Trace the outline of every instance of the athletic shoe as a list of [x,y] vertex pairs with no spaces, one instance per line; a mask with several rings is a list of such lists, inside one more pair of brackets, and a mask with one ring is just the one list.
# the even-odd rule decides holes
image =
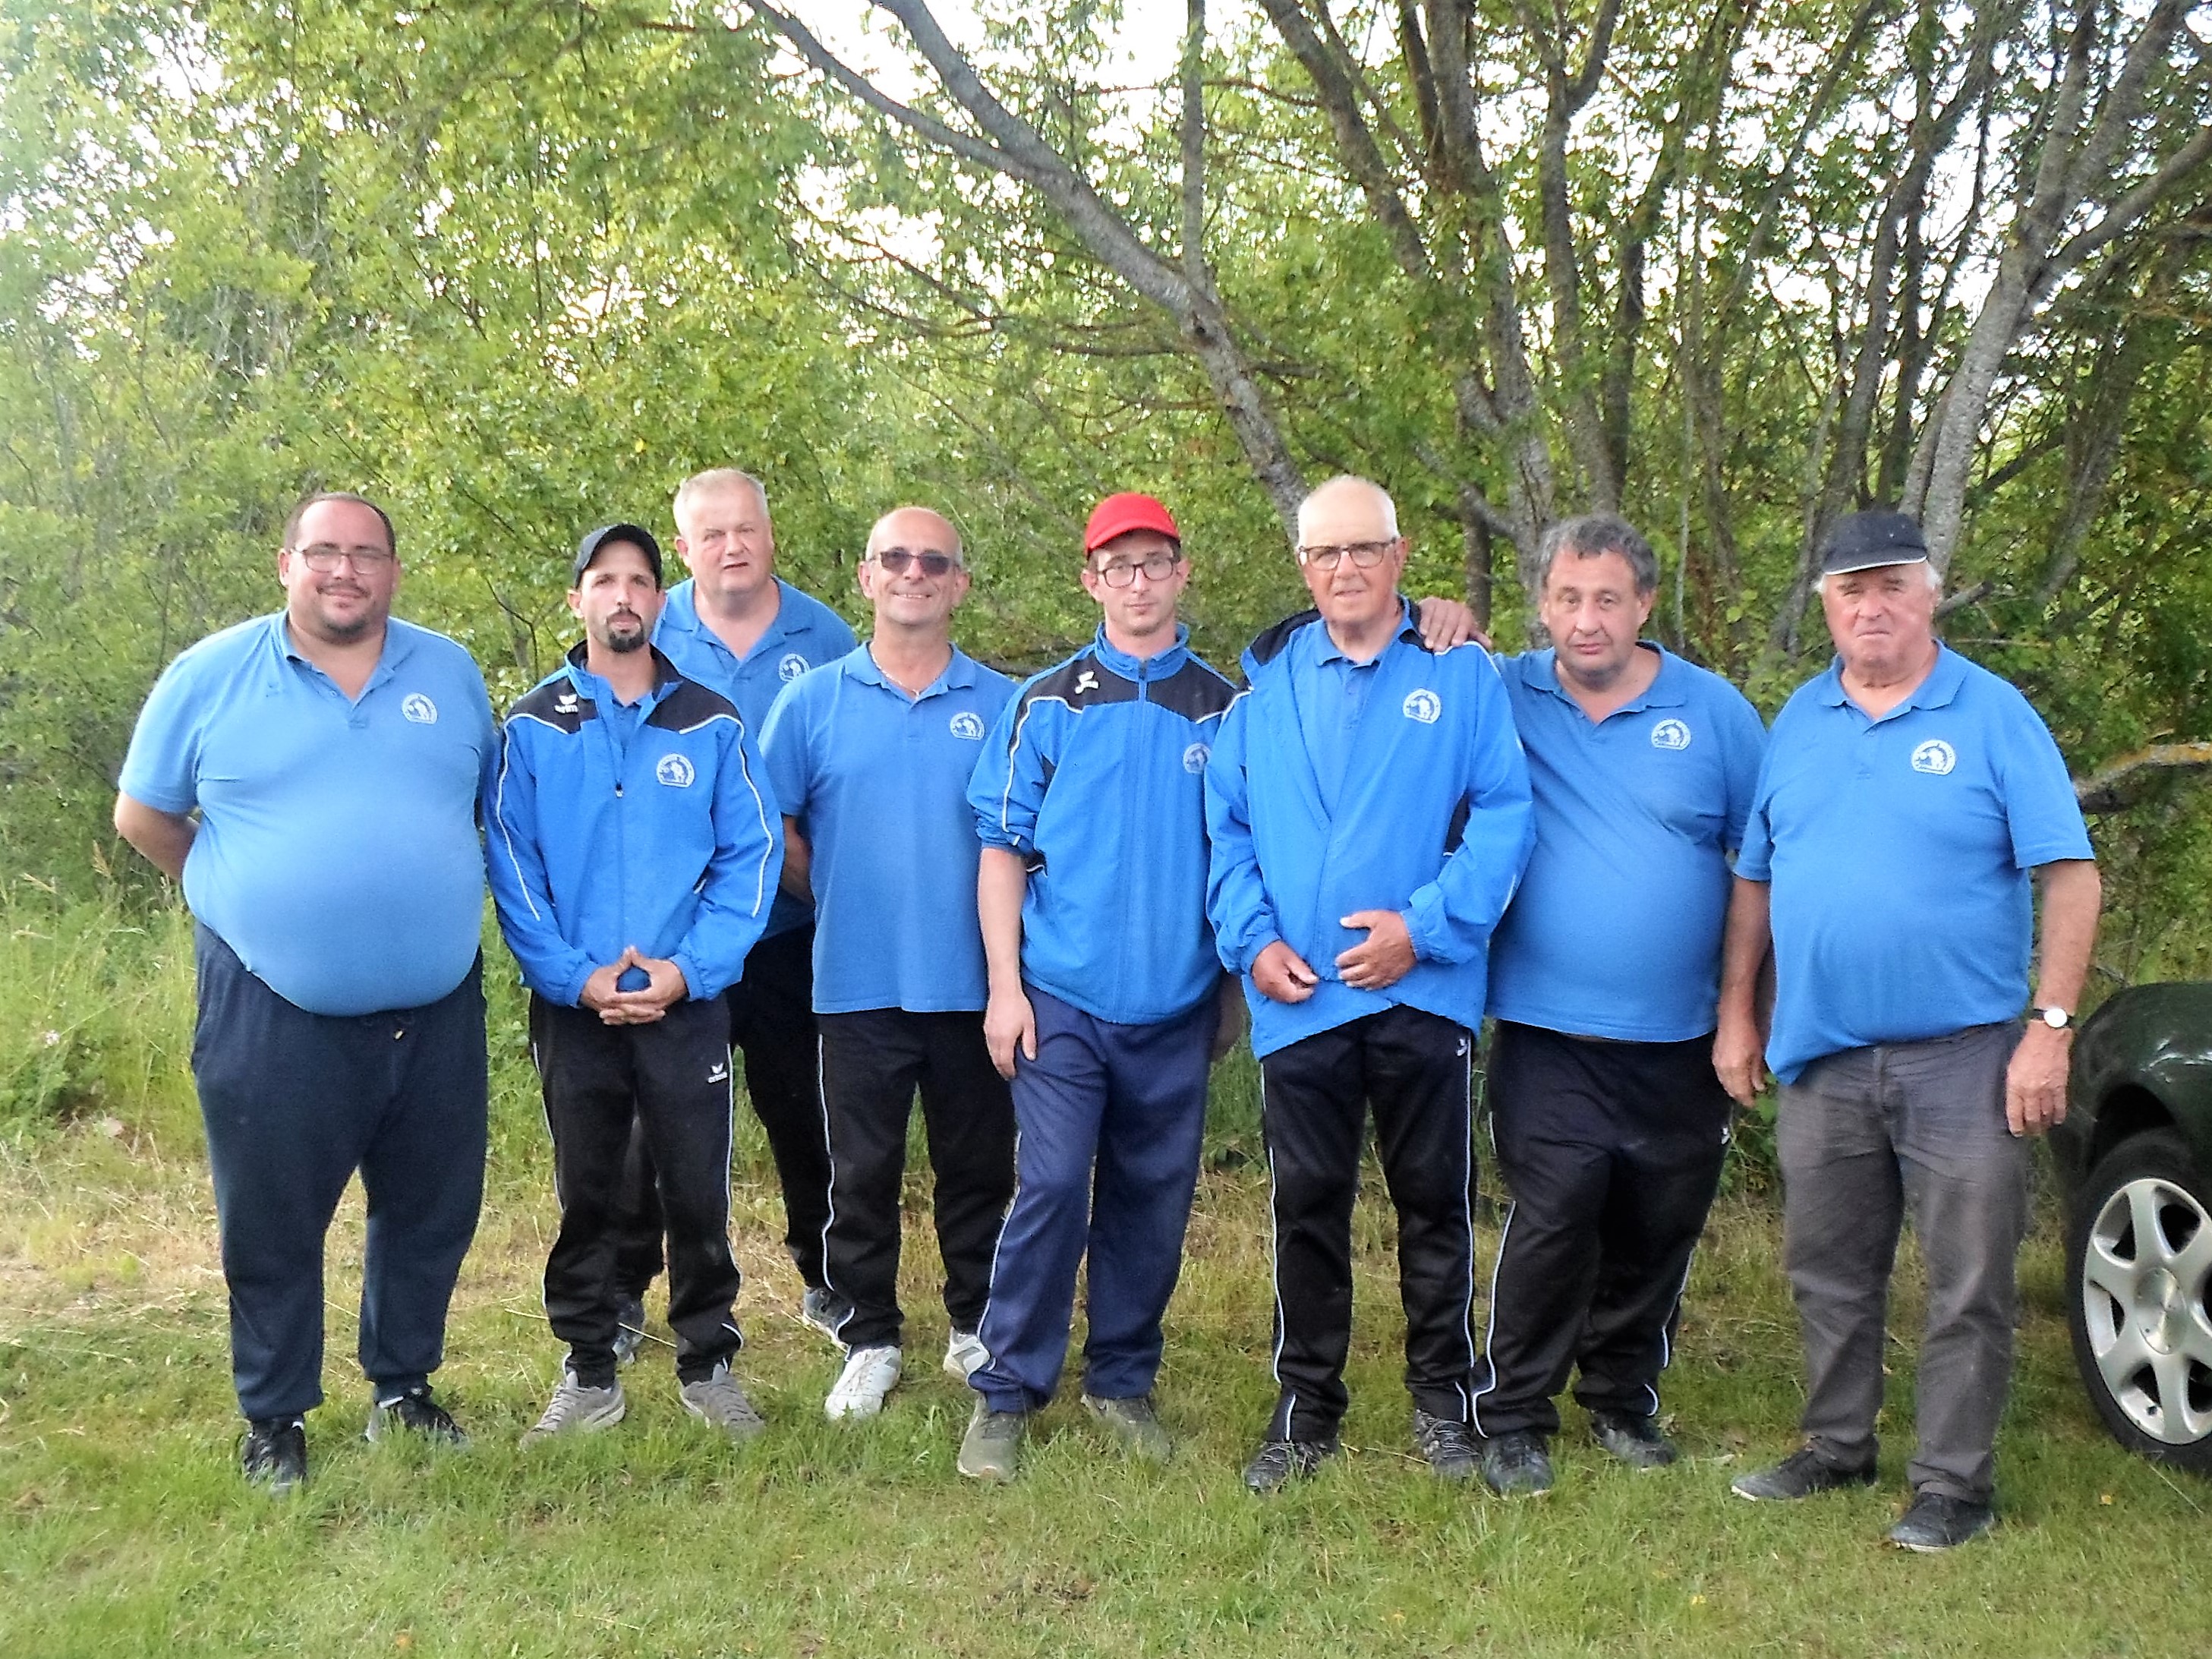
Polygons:
[[962,1441],[955,1467],[962,1476],[987,1482],[1005,1483],[1014,1478],[1019,1449],[1026,1428],[1027,1416],[1025,1413],[994,1411],[984,1400],[978,1398]]
[[1839,1468],[1826,1462],[1808,1446],[1771,1468],[1740,1475],[1731,1484],[1731,1491],[1739,1497],[1756,1501],[1793,1501],[1834,1490],[1873,1485],[1877,1474],[1872,1464],[1859,1469]]
[[1141,1462],[1164,1464],[1172,1457],[1173,1443],[1158,1419],[1150,1394],[1109,1400],[1085,1394],[1081,1396],[1083,1406],[1127,1456]]
[[305,1481],[307,1475],[307,1455],[303,1419],[296,1417],[250,1420],[241,1447],[241,1461],[246,1480],[273,1496],[287,1495]]
[[886,1395],[899,1380],[902,1368],[902,1351],[894,1345],[852,1349],[840,1376],[824,1401],[825,1415],[833,1419],[873,1417],[880,1413]]
[[1294,1480],[1306,1479],[1316,1473],[1322,1462],[1338,1454],[1338,1441],[1333,1437],[1326,1441],[1264,1440],[1242,1474],[1244,1485],[1255,1494],[1271,1493]]
[[851,1312],[849,1303],[826,1287],[809,1285],[804,1291],[799,1310],[800,1321],[834,1342],[839,1341],[838,1327]]
[[684,1407],[694,1416],[726,1432],[732,1438],[743,1442],[757,1437],[765,1428],[764,1420],[731,1373],[727,1360],[724,1360],[704,1379],[682,1383],[679,1391]]
[[1545,1436],[1532,1431],[1514,1431],[1484,1441],[1480,1468],[1484,1482],[1500,1497],[1540,1496],[1549,1492],[1555,1482]]
[[646,1311],[642,1296],[623,1298],[617,1310],[617,1329],[613,1344],[614,1357],[617,1366],[627,1367],[635,1360],[645,1340]]
[[964,1382],[978,1370],[989,1363],[990,1357],[976,1332],[963,1332],[956,1328],[951,1333],[943,1364],[945,1372]]
[[1465,1481],[1476,1474],[1482,1455],[1479,1443],[1468,1426],[1459,1420],[1438,1417],[1416,1407],[1413,1419],[1413,1443],[1437,1477],[1450,1481]]
[[378,1443],[401,1430],[414,1433],[432,1443],[457,1449],[465,1449],[470,1441],[448,1412],[436,1401],[428,1383],[416,1385],[392,1398],[374,1400],[364,1431],[364,1439]]
[[602,1431],[620,1422],[626,1413],[626,1400],[618,1379],[602,1388],[587,1388],[579,1382],[574,1371],[564,1366],[562,1380],[538,1422],[521,1437],[524,1444],[558,1435]]
[[1990,1529],[1996,1521],[1990,1504],[1923,1490],[1917,1493],[1905,1516],[1888,1532],[1887,1541],[1893,1546],[1916,1553],[1936,1553],[1955,1548]]
[[1679,1449],[1659,1429],[1652,1416],[1626,1413],[1595,1412],[1590,1414],[1590,1431],[1597,1444],[1613,1458],[1641,1471],[1671,1466],[1679,1458]]

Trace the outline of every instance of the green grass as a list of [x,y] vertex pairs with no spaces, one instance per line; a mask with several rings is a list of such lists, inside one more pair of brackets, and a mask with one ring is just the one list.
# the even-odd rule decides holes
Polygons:
[[[914,1368],[879,1421],[834,1426],[819,1416],[835,1357],[799,1323],[768,1161],[746,1119],[735,1194],[749,1345],[739,1366],[771,1429],[749,1449],[713,1442],[680,1412],[664,1346],[631,1372],[629,1420],[595,1440],[519,1449],[558,1365],[535,1287],[555,1210],[527,1077],[501,1038],[488,1212],[461,1284],[441,1389],[477,1439],[464,1455],[360,1442],[365,1397],[349,1358],[362,1231],[353,1200],[331,1237],[328,1403],[308,1420],[314,1480],[296,1499],[272,1504],[239,1482],[211,1200],[167,1060],[146,1062],[136,1115],[108,1108],[0,1139],[0,1654],[976,1655],[1327,1654],[2203,1654],[2212,1644],[2212,1486],[2127,1458],[2105,1438],[2074,1379],[2064,1334],[2056,1218],[2046,1212],[2026,1258],[2021,1364],[1999,1454],[2003,1525],[1991,1539],[1945,1559],[1883,1550],[1909,1451],[1911,1342],[1896,1344],[1881,1487],[1779,1511],[1728,1497],[1729,1474],[1792,1445],[1799,1361],[1771,1207],[1754,1195],[1725,1199],[1699,1258],[1667,1400],[1686,1464],[1645,1476],[1608,1467],[1569,1427],[1555,1493],[1516,1505],[1437,1486],[1407,1454],[1388,1208],[1362,1202],[1348,1455],[1306,1488],[1255,1502],[1236,1479],[1270,1403],[1265,1194],[1237,1099],[1226,1097],[1171,1322],[1162,1405],[1183,1449],[1164,1472],[1120,1464],[1067,1401],[1048,1412],[1012,1488],[977,1490],[951,1469],[969,1395],[934,1368],[945,1334],[919,1184],[909,1207],[905,1286]],[[169,1042],[179,1007],[173,963],[149,980],[149,1043]],[[1895,1324],[1909,1334],[1920,1305],[1908,1261]]]

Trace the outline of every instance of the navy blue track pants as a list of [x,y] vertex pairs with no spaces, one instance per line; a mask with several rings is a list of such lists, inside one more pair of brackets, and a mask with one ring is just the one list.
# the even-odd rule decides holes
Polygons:
[[991,1359],[969,1379],[994,1411],[1038,1410],[1054,1394],[1066,1357],[1079,1266],[1089,1256],[1085,1393],[1099,1399],[1128,1398],[1151,1392],[1163,1353],[1162,1320],[1176,1281],[1197,1174],[1206,1106],[1209,1049],[1219,1013],[1214,998],[1170,1020],[1145,1026],[1108,1023],[1027,985],[1037,1030],[1037,1059],[1018,1054],[1012,1090],[1017,1127],[1017,1192],[998,1247],[980,1334]]
[[359,1327],[358,1361],[381,1399],[426,1381],[441,1363],[448,1304],[480,1212],[486,1142],[487,1070],[481,962],[443,999],[422,1007],[350,1018],[313,1014],[286,1000],[250,972],[217,934],[197,927],[198,1007],[192,1065],[204,1121],[229,1300],[234,1379],[241,1412],[251,1419],[293,1417],[320,1403],[325,1314],[323,1267],[325,1233],[349,1181],[358,1169],[367,1198],[366,1250]]

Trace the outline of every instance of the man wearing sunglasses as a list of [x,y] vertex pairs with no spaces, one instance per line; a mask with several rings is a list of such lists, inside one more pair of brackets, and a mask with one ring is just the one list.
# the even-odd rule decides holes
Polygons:
[[1263,1119],[1272,1180],[1279,1401],[1243,1480],[1261,1493],[1310,1474],[1336,1450],[1352,1306],[1349,1227],[1369,1111],[1397,1221],[1414,1444],[1441,1478],[1468,1480],[1480,1462],[1469,1421],[1474,1370],[1470,1035],[1484,1008],[1487,945],[1528,858],[1533,836],[1529,779],[1502,681],[1487,653],[1473,646],[1435,653],[1424,645],[1397,585],[1407,552],[1390,498],[1371,482],[1340,477],[1315,490],[1300,507],[1297,556],[1319,620],[1292,619],[1260,636],[1245,655],[1250,688],[1224,718],[1206,771],[1206,817],[1212,846],[1207,902],[1222,963],[1243,977],[1263,1078]]
[[826,1284],[847,1305],[836,1330],[848,1358],[824,1406],[831,1419],[874,1416],[902,1370],[902,1316],[896,1297],[901,1189],[908,1124],[918,1089],[935,1179],[933,1208],[951,1331],[945,1366],[964,1378],[983,1358],[976,1332],[988,1296],[991,1259],[1013,1184],[1013,1115],[1006,1083],[993,1066],[983,1033],[988,977],[975,901],[980,844],[965,792],[988,733],[1014,686],[951,644],[951,617],[970,586],[959,538],[950,521],[927,508],[900,507],[872,528],[858,578],[875,616],[868,644],[795,680],[776,700],[762,738],[770,779],[787,819],[786,888],[817,902],[813,994],[831,1176],[823,1246]]
[[[777,694],[801,674],[848,654],[856,643],[852,629],[826,605],[776,575],[775,535],[763,484],[744,471],[724,466],[686,477],[674,495],[677,548],[691,575],[668,591],[653,641],[687,678],[728,698],[757,742]],[[764,1132],[778,1176],[787,1220],[786,1245],[803,1282],[799,1318],[827,1336],[842,1310],[825,1287],[821,1255],[829,1183],[811,1002],[814,908],[804,896],[779,890],[765,928],[726,997],[732,1042],[743,1056],[747,1098]],[[644,1338],[644,1293],[661,1268],[664,1221],[657,1202],[655,1173],[641,1129],[632,1135],[614,1278],[621,1315],[617,1356],[628,1364]]]
[[304,1414],[321,1400],[324,1235],[356,1169],[368,1202],[358,1358],[373,1387],[368,1438],[404,1431],[448,1446],[466,1442],[428,1382],[441,1364],[449,1300],[479,1212],[485,1147],[486,1057],[479,942],[484,877],[477,818],[497,744],[482,675],[458,643],[389,615],[400,571],[389,516],[359,495],[311,495],[290,515],[276,560],[286,608],[209,636],[168,665],[145,704],[122,770],[113,821],[119,834],[182,887],[195,920],[198,1013],[192,1065],[207,1133],[230,1310],[234,1382],[248,1428],[241,1452],[246,1479],[272,1493],[290,1491],[307,1475]]

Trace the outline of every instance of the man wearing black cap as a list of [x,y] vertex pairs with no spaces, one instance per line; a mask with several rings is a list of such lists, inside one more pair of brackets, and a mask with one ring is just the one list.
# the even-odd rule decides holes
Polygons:
[[[1910,1214],[1928,1267],[1928,1310],[1917,1390],[1918,1448],[1906,1472],[1915,1500],[1888,1540],[1920,1553],[1955,1547],[1992,1524],[1993,1442],[2008,1389],[2015,1315],[2014,1257],[2027,1222],[2027,1140],[2063,1118],[2071,1022],[2094,944],[2100,886],[2064,762],[2042,721],[2014,688],[1942,646],[1932,629],[1941,579],[1911,518],[1881,510],[1847,516],[1825,544],[1820,593],[1838,661],[1792,697],[1775,722],[1739,859],[1726,946],[1714,1063],[1733,1096],[1749,1104],[1761,1079],[1753,989],[1771,934],[1778,994],[1764,1058],[1782,1085],[1777,1145],[1785,1183],[1785,1262],[1801,1320],[1809,1376],[1802,1449],[1776,1467],[1738,1477],[1733,1490],[1747,1499],[1788,1500],[1874,1481],[1882,1395],[1887,1289],[1902,1220]],[[2029,1019],[2034,893],[2042,885],[2041,960]]]
[[696,1417],[741,1440],[763,1426],[729,1368],[742,1340],[732,1314],[740,1279],[726,1237],[732,1101],[727,1018],[720,1000],[767,920],[781,867],[780,823],[736,708],[726,697],[684,678],[649,641],[662,604],[660,549],[647,531],[622,523],[590,532],[579,546],[568,604],[586,631],[562,668],[522,698],[507,720],[489,868],[502,930],[531,989],[530,1031],[554,1146],[562,1224],[547,1261],[544,1297],[553,1332],[569,1345],[562,1381],[528,1439],[612,1426],[627,1409],[615,1362],[619,1190],[633,1117],[640,1125],[654,1167],[669,1247],[670,1307],[683,1404]]

